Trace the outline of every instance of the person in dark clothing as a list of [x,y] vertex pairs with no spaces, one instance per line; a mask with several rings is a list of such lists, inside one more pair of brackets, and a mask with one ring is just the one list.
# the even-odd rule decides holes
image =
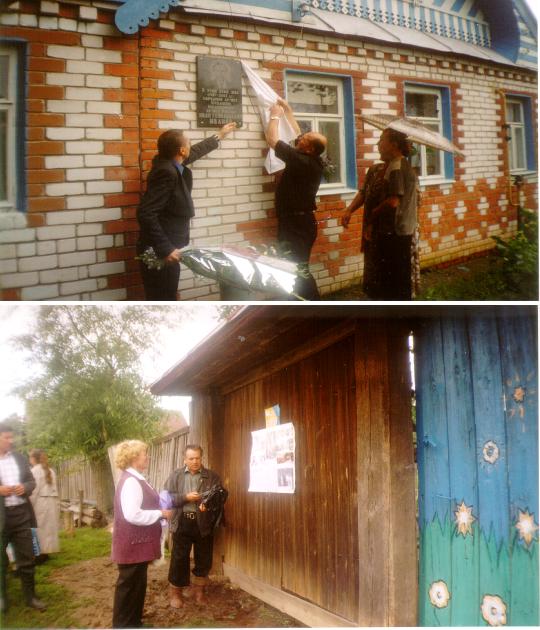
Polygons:
[[364,260],[363,291],[373,300],[411,300],[413,287],[412,259],[413,255],[412,243],[417,221],[417,177],[406,158],[411,150],[406,136],[398,131],[388,128],[381,135],[378,146],[382,162],[373,166],[368,170],[363,187],[349,205],[342,218],[342,225],[347,228],[353,213],[364,204],[364,212],[362,230],[362,249]]
[[[278,242],[287,257],[299,264],[301,275],[296,282],[295,293],[306,300],[316,300],[320,298],[316,283],[309,271],[309,260],[312,248],[317,236],[317,224],[314,214],[316,207],[315,199],[320,185],[324,167],[320,156],[326,151],[327,140],[324,135],[312,131],[302,134],[291,107],[285,100],[281,99],[270,108],[270,120],[267,132],[267,142],[286,166],[277,184],[275,202],[278,221]],[[278,131],[279,119],[285,115],[297,135],[294,148],[279,139]]]
[[13,548],[19,576],[21,580],[23,596],[27,606],[39,610],[44,610],[47,606],[35,595],[35,564],[31,528],[37,527],[36,521],[30,498],[36,484],[27,459],[22,455],[12,450],[13,444],[13,428],[6,422],[1,422],[0,427],[0,528],[2,543],[0,550],[0,613],[5,614],[8,608],[7,593],[7,579],[8,560],[6,549],[10,542]]
[[[182,596],[182,589],[192,583],[196,601],[200,603],[204,602],[204,587],[207,582],[213,559],[213,534],[217,519],[214,511],[207,509],[203,499],[205,494],[210,490],[221,486],[220,478],[216,473],[202,466],[202,448],[198,445],[187,445],[184,454],[184,466],[174,471],[165,482],[165,489],[170,495],[175,509],[170,527],[173,538],[173,545],[168,578],[169,582],[170,604],[174,609],[183,607]],[[190,553],[193,546],[195,565],[190,578]]]
[[218,147],[220,141],[236,127],[236,123],[232,122],[225,125],[214,135],[191,146],[190,140],[185,132],[178,130],[169,130],[161,134],[158,140],[158,154],[154,157],[151,170],[148,176],[147,189],[137,210],[137,217],[140,228],[140,237],[136,247],[139,256],[150,247],[154,250],[156,256],[165,263],[161,269],[148,268],[142,260],[140,266],[146,299],[159,301],[176,300],[180,271],[179,265],[180,257],[179,249],[188,245],[190,220],[195,214],[192,197],[193,177],[188,165],[203,157]]

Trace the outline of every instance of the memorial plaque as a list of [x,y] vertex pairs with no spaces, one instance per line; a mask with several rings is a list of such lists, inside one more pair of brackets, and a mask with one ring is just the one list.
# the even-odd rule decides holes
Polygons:
[[236,122],[238,127],[242,126],[242,84],[241,79],[242,71],[240,62],[217,57],[197,56],[197,121],[198,127],[220,127],[229,122]]

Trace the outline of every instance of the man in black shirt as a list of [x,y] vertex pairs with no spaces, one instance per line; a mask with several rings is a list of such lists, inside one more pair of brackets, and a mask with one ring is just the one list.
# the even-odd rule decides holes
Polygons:
[[[317,225],[314,215],[316,207],[315,200],[323,173],[323,163],[320,156],[326,150],[327,140],[324,135],[314,132],[302,133],[289,104],[284,99],[279,99],[270,109],[270,120],[266,135],[269,146],[274,149],[276,154],[286,165],[277,184],[275,200],[278,223],[278,241],[288,258],[299,264],[303,275],[296,283],[296,293],[301,297],[308,300],[316,300],[320,298],[316,283],[309,271],[309,261],[311,250],[317,235]],[[297,135],[294,148],[279,139],[278,131],[279,121],[285,115]]]

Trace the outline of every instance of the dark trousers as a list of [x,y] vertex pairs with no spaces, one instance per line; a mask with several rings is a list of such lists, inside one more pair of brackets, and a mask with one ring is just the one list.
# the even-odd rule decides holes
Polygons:
[[374,268],[369,274],[370,278],[369,282],[364,284],[364,289],[370,298],[376,300],[412,300],[412,270],[411,266],[412,250],[412,235],[382,234],[376,234],[369,248],[370,263]]
[[140,628],[142,625],[142,620],[145,597],[147,585],[147,572],[148,562],[131,564],[119,564],[118,567],[119,572],[114,595],[112,628]]
[[149,269],[141,261],[140,268],[144,289],[145,299],[149,301],[176,301],[180,274],[180,265],[177,263],[166,264],[161,270]]
[[0,552],[0,585],[2,598],[6,601],[6,579],[8,564],[8,559],[6,551],[7,546],[10,542],[13,548],[19,576],[21,580],[23,594],[26,604],[35,596],[35,566],[31,530],[32,522],[29,504],[26,503],[18,506],[5,508],[5,521],[2,533],[2,546]]
[[297,279],[295,286],[295,293],[306,300],[320,300],[320,295],[315,280],[309,271],[309,261],[312,248],[317,236],[317,223],[312,212],[308,213],[279,216],[278,223],[278,241],[284,253],[285,257],[299,264],[302,276]]
[[195,519],[191,520],[181,516],[178,530],[173,535],[173,546],[171,556],[168,579],[171,584],[178,587],[188,586],[190,582],[190,553],[193,545],[194,551],[194,564],[193,575],[199,578],[206,578],[211,570],[213,555],[213,535],[201,537],[197,523]]

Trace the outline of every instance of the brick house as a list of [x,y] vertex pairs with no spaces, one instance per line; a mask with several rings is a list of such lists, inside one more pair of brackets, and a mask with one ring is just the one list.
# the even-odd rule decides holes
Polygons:
[[[389,113],[410,115],[439,130],[461,148],[465,158],[423,149],[415,157],[423,195],[419,213],[421,266],[427,267],[480,254],[493,247],[493,235],[511,236],[517,228],[517,204],[537,208],[537,25],[524,0],[353,0],[319,1],[181,0],[168,2],[120,0],[6,1],[1,2],[1,65],[0,124],[6,130],[0,168],[0,290],[2,300],[104,300],[141,299],[142,290],[134,248],[138,233],[135,212],[160,132],[171,127],[188,129],[193,142],[213,131],[197,127],[196,62],[199,56],[244,60],[278,92],[295,101],[295,111],[303,124],[320,129],[330,137],[335,173],[321,185],[318,206],[319,236],[310,262],[323,295],[359,280],[364,262],[359,250],[361,213],[347,232],[340,227],[340,216],[378,154],[375,146],[380,132],[361,122],[360,114]],[[221,148],[194,165],[196,216],[191,225],[194,246],[272,243],[276,232],[273,198],[274,178],[262,169],[266,147],[252,92],[243,78],[242,128],[224,141]],[[181,299],[220,299],[217,284],[183,270],[180,285]],[[511,182],[518,173],[524,183],[517,189]]]

